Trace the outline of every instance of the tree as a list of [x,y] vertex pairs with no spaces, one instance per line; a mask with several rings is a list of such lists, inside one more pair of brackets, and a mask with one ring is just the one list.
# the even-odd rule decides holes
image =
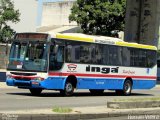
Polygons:
[[72,21],[76,21],[79,26],[80,24],[80,26],[84,33],[89,34],[103,35],[107,35],[109,36],[111,35],[111,31],[116,30],[123,30],[124,28],[125,9],[126,7],[126,0],[77,0],[71,9],[71,13],[69,17],[70,22]]
[[14,5],[12,1],[10,0],[0,0],[0,41],[2,42],[6,42],[7,39],[12,38],[10,37],[14,34],[14,30],[8,25],[6,24],[9,22],[16,23],[21,20],[19,18],[20,15],[19,10],[15,10],[14,7]]

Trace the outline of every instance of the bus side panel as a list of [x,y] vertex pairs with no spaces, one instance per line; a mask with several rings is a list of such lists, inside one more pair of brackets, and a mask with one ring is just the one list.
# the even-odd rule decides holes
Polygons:
[[66,78],[64,77],[48,77],[47,79],[41,82],[41,86],[45,88],[46,89],[58,89],[59,90],[60,89],[64,89]]
[[78,83],[77,88],[80,89],[122,89],[123,87],[123,81],[125,80],[121,79],[109,79],[111,78],[107,79],[101,79],[87,78],[78,78]]
[[[86,78],[78,78],[77,90],[78,89],[114,89],[112,90],[117,89],[123,89],[124,79],[102,79]],[[155,87],[156,83],[156,80],[133,80],[133,85],[132,89],[150,89],[154,87]]]
[[154,87],[155,87],[156,83],[156,80],[133,80],[133,89],[150,89]]

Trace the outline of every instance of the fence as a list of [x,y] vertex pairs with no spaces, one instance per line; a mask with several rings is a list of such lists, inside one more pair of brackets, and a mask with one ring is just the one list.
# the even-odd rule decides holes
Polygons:
[[0,45],[0,69],[4,69],[5,70],[7,66],[8,61],[8,57],[10,46],[11,45],[1,44]]
[[5,82],[6,78],[6,69],[8,61],[8,57],[10,48],[10,45],[2,44],[0,44],[0,82]]

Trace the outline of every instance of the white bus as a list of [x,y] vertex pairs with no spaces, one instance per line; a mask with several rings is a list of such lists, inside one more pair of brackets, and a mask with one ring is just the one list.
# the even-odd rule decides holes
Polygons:
[[100,36],[93,36],[81,34],[59,34],[59,33],[50,35],[45,33],[17,33],[12,43],[10,52],[6,83],[10,86],[15,86],[19,88],[29,89],[32,95],[39,95],[44,89],[51,90],[58,90],[62,94],[68,96],[72,95],[74,93],[74,89],[89,89],[91,93],[96,94],[103,93],[104,90],[115,90],[117,94],[130,95],[133,88],[134,89],[151,89],[156,85],[157,71],[156,53],[157,49],[155,46],[144,45],[140,44],[124,42],[117,38],[108,37]]

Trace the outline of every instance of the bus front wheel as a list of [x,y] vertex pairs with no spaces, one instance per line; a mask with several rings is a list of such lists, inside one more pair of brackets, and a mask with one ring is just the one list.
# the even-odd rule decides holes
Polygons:
[[69,96],[73,95],[74,89],[74,87],[72,83],[70,82],[66,82],[64,90],[60,90],[60,94],[61,94],[65,96]]
[[29,89],[31,93],[33,96],[37,96],[41,94],[42,90],[43,89],[36,88],[32,88],[30,89]]
[[132,88],[132,84],[131,80],[127,80],[124,82],[123,89],[124,90],[116,90],[116,93],[119,95],[126,95],[126,96],[131,94]]

